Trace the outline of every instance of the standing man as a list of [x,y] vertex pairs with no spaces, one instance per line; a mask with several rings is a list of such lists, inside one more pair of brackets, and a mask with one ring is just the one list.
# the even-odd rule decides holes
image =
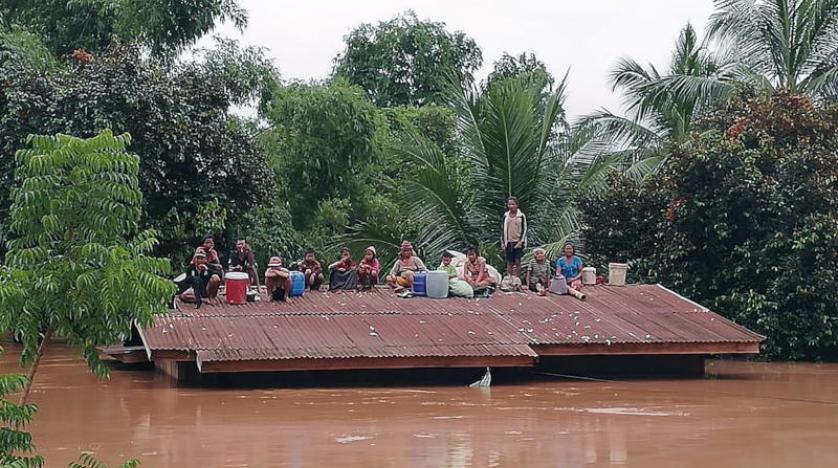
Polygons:
[[236,243],[236,250],[230,254],[229,261],[229,267],[230,271],[247,272],[251,286],[255,286],[258,290],[259,282],[255,257],[251,249],[244,239],[239,239]]
[[502,230],[501,249],[503,250],[507,265],[507,275],[511,275],[516,277],[520,277],[520,264],[527,239],[527,223],[525,215],[518,207],[518,200],[514,197],[510,196],[507,200],[507,211],[504,216]]

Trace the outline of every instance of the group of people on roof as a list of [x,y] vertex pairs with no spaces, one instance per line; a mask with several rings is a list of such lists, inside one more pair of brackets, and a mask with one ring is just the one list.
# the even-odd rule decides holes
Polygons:
[[[449,295],[459,297],[488,296],[498,288],[506,290],[528,289],[541,295],[546,295],[555,280],[565,281],[570,288],[581,289],[582,260],[576,255],[573,244],[564,245],[564,255],[555,262],[556,275],[544,249],[538,247],[532,251],[532,258],[526,266],[526,273],[522,275],[521,264],[527,241],[527,218],[519,208],[517,199],[510,197],[507,201],[507,210],[503,219],[501,246],[506,263],[507,276],[503,278],[481,255],[477,247],[469,247],[464,255],[451,251],[444,252],[437,270],[447,272],[449,279]],[[354,261],[350,248],[342,248],[338,259],[324,268],[318,259],[314,249],[308,249],[301,261],[286,267],[279,256],[270,257],[264,274],[265,290],[271,300],[284,301],[292,288],[292,269],[302,273],[306,290],[319,291],[328,278],[328,290],[360,290],[372,288],[378,284],[382,271],[375,246],[368,246],[359,262]],[[193,301],[200,306],[204,300],[215,301],[225,273],[212,237],[208,235],[196,249],[185,273],[180,279],[182,300]],[[398,257],[385,276],[385,283],[401,295],[408,296],[413,287],[416,273],[429,271],[426,265],[417,255],[411,242],[403,241],[400,246]],[[251,287],[258,291],[260,286],[255,255],[245,239],[238,239],[235,250],[230,253],[227,271],[246,273]]]

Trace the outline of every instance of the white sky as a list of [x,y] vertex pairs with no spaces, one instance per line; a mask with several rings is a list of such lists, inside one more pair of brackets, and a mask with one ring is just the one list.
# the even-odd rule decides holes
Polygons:
[[[620,97],[611,92],[606,76],[618,57],[627,56],[662,67],[667,64],[678,32],[689,20],[700,33],[713,9],[712,0],[483,0],[238,0],[249,13],[249,26],[242,35],[226,24],[222,26],[215,33],[240,40],[243,44],[265,47],[285,79],[324,79],[331,70],[333,57],[343,49],[343,36],[360,23],[387,20],[408,9],[413,9],[420,18],[446,22],[449,30],[462,30],[474,39],[483,52],[483,67],[477,75],[482,79],[490,71],[493,63],[505,51],[514,54],[530,50],[544,62],[551,73],[559,79],[570,67],[569,89],[567,103],[569,116],[582,115],[600,107],[620,110]],[[206,38],[201,44],[206,45],[211,42]]]

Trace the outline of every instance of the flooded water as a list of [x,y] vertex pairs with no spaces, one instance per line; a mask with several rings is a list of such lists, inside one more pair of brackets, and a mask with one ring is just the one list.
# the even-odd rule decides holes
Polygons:
[[[487,391],[456,386],[297,389],[176,388],[165,378],[148,371],[113,371],[111,381],[98,381],[71,350],[54,346],[48,353],[36,382],[33,399],[41,408],[30,430],[48,466],[64,466],[82,451],[93,451],[108,464],[139,457],[145,467],[272,467],[347,466],[370,467],[586,467],[593,466],[669,467],[838,467],[838,365],[774,364],[720,361],[709,361],[707,379],[606,382],[555,379],[496,386]],[[9,346],[1,364],[3,373],[15,370],[14,346]]]

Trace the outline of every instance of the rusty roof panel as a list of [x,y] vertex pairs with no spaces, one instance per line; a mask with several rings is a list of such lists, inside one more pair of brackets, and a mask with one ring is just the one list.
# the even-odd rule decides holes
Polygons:
[[400,299],[387,290],[380,289],[368,292],[310,293],[283,303],[260,302],[237,306],[226,305],[204,306],[198,311],[188,304],[178,304],[178,310],[155,318],[155,325],[141,332],[148,350],[172,350],[195,351],[202,361],[301,358],[535,355],[529,346],[541,344],[614,343],[666,343],[759,342],[764,338],[658,285],[636,285],[625,287],[598,286],[586,288],[588,299],[583,302],[568,296],[541,297],[528,293],[499,293],[488,299],[453,299],[437,300],[425,298]]

